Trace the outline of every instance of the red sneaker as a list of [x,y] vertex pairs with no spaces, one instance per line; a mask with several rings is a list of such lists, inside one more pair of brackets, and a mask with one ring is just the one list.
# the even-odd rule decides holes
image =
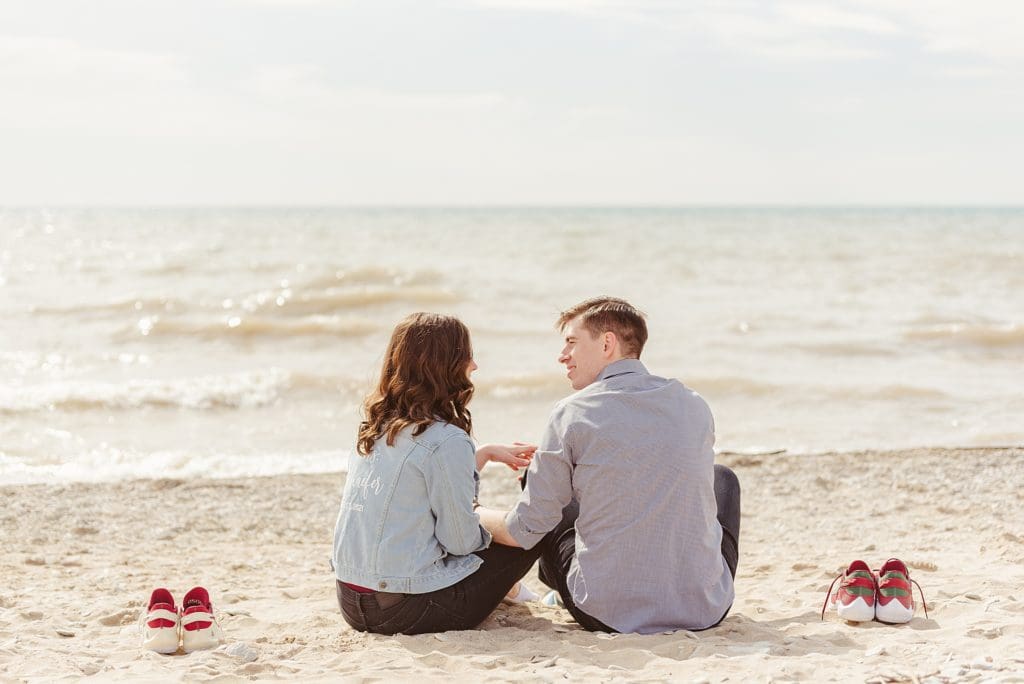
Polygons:
[[[855,560],[849,566],[846,571],[837,577],[830,586],[822,610],[822,620],[830,598],[836,608],[837,614],[843,619],[853,622],[862,622],[870,621],[875,618],[876,584],[875,577],[866,563],[860,560]],[[834,595],[831,590],[839,579],[843,579]]]
[[212,605],[207,590],[201,587],[195,587],[188,592],[183,599],[181,624],[182,628],[182,645],[185,652],[190,653],[194,651],[213,648],[219,645],[223,639],[223,633],[213,613]]
[[[878,596],[876,610],[876,619],[881,622],[893,624],[900,624],[908,622],[912,619],[915,609],[911,584],[918,584],[911,579],[906,564],[898,559],[892,558],[887,561],[878,572]],[[927,618],[927,607],[919,584],[917,585],[922,599],[922,603]]]
[[143,648],[159,653],[170,654],[177,652],[179,645],[179,634],[180,622],[179,614],[172,595],[167,589],[159,588],[152,592],[148,608],[140,621],[140,629]]

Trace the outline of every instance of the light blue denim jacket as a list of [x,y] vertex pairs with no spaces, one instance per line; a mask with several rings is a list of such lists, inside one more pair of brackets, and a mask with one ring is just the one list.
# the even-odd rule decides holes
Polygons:
[[416,594],[425,593],[453,585],[476,571],[483,561],[472,553],[487,548],[492,537],[481,525],[472,505],[479,488],[474,445],[465,430],[439,421],[414,438],[412,426],[397,434],[393,447],[378,439],[369,457],[351,453],[343,497],[335,529],[333,563],[337,580],[379,591]]

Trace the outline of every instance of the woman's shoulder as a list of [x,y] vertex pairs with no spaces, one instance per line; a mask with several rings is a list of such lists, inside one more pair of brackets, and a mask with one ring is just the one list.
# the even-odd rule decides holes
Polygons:
[[432,423],[421,433],[412,439],[425,447],[436,448],[446,443],[450,443],[454,444],[464,441],[472,445],[470,438],[466,431],[459,427],[440,420]]

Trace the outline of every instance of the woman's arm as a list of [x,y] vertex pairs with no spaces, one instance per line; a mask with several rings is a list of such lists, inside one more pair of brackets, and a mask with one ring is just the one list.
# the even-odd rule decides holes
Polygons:
[[478,489],[479,475],[476,469],[475,446],[467,435],[449,437],[420,462],[431,510],[434,516],[434,535],[442,547],[450,554],[461,556],[486,548],[491,543],[491,535],[481,527],[474,506]]
[[484,444],[476,449],[476,462],[477,470],[481,471],[487,462],[491,461],[504,463],[514,470],[529,466],[532,457],[537,448],[536,446],[518,442],[509,445],[493,444]]
[[521,548],[521,544],[509,533],[506,521],[507,511],[500,511],[477,506],[476,511],[480,519],[482,527],[491,533],[494,542],[507,546]]

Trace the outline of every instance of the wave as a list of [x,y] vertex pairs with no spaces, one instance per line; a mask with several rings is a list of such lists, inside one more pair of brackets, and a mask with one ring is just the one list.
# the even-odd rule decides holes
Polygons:
[[282,369],[271,369],[237,374],[205,376],[175,380],[138,379],[119,384],[107,383],[64,382],[14,388],[0,387],[0,413],[14,414],[41,411],[83,411],[103,409],[133,409],[149,407],[165,407],[194,409],[259,407],[273,403],[290,387],[291,375]]
[[289,379],[289,395],[297,394],[322,396],[342,397],[360,403],[376,384],[376,374],[380,372],[378,368],[368,367],[364,376],[359,378],[350,376],[333,375],[329,376],[311,373],[291,372]]
[[1024,346],[1024,325],[1016,324],[979,324],[952,323],[913,329],[905,333],[904,338],[909,341],[926,342],[949,342],[986,348],[1001,349]]
[[845,399],[874,400],[928,400],[933,401],[950,399],[951,395],[939,389],[901,384],[894,384],[873,388],[833,388],[827,394],[830,398],[841,400]]
[[188,308],[188,304],[181,299],[169,298],[129,298],[109,302],[97,303],[81,303],[72,305],[52,306],[30,306],[28,312],[32,314],[55,315],[82,314],[96,314],[94,315],[148,312],[155,311],[172,313],[183,311]]
[[829,386],[799,383],[787,384],[773,384],[737,377],[724,376],[711,378],[690,378],[686,383],[691,388],[710,397],[719,397],[733,395],[743,395],[748,397],[785,396],[806,398],[816,396],[829,401],[856,401],[903,400],[938,401],[950,399],[951,395],[939,389],[898,383],[873,387]]
[[201,320],[174,318],[157,315],[142,317],[133,326],[121,330],[116,337],[126,339],[141,335],[146,337],[183,336],[206,338],[233,338],[292,337],[308,335],[330,335],[340,337],[359,337],[372,334],[380,330],[380,325],[372,320],[334,316],[315,315],[299,318],[273,318],[242,314],[235,315],[230,313],[215,320]]
[[390,285],[398,287],[422,285],[436,285],[444,279],[439,272],[431,270],[417,271],[406,273],[392,268],[371,266],[353,269],[339,269],[332,273],[316,276],[300,285],[304,289],[325,289],[356,285]]
[[321,473],[344,472],[347,468],[348,452],[340,449],[289,453],[272,452],[260,453],[202,453],[174,450],[147,452],[120,449],[109,445],[80,451],[56,463],[29,461],[0,452],[0,480],[7,484],[24,484],[66,482],[104,482],[116,480],[162,478],[210,478],[215,479],[307,473]]
[[894,356],[897,352],[877,345],[854,342],[825,342],[799,345],[801,349],[824,356],[839,356],[843,357],[856,356]]
[[392,303],[429,304],[449,303],[459,299],[452,291],[441,289],[415,286],[398,288],[392,287],[368,287],[352,290],[340,290],[334,289],[323,291],[300,292],[296,294],[261,293],[242,302],[243,309],[278,315],[300,315],[319,314]]
[[690,377],[685,380],[685,384],[699,393],[714,396],[742,394],[750,396],[766,396],[780,392],[785,389],[774,384],[733,376],[717,376],[715,377]]
[[568,395],[572,390],[564,374],[526,374],[501,377],[491,380],[474,381],[476,389],[476,395],[496,399],[549,398],[557,398]]
[[109,316],[132,315],[143,313],[154,315],[203,311],[209,314],[225,315],[302,316],[330,315],[348,310],[391,304],[426,305],[450,304],[461,298],[451,290],[426,284],[433,276],[408,276],[390,274],[380,283],[360,283],[356,285],[332,276],[301,286],[290,286],[286,280],[280,288],[263,290],[239,297],[205,298],[194,301],[172,297],[131,297],[111,301],[53,305],[33,305],[28,308],[29,313],[42,315]]

